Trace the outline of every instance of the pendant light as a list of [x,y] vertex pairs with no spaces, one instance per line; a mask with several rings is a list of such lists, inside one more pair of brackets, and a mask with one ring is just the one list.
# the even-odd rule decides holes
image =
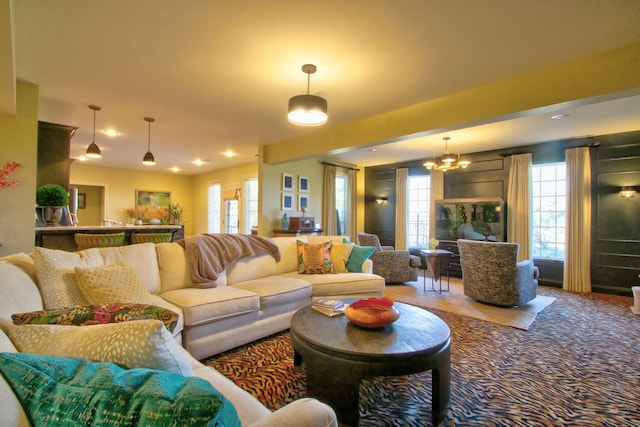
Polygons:
[[428,160],[423,163],[424,167],[429,170],[434,169],[439,170],[444,172],[460,168],[467,168],[472,162],[465,160],[461,160],[459,155],[455,156],[449,153],[448,146],[448,142],[451,137],[444,137],[445,145],[445,150],[439,163],[437,163],[435,157],[435,153],[433,160]]
[[95,133],[96,111],[101,110],[101,107],[94,105],[89,105],[89,107],[93,112],[93,135],[91,144],[88,147],[86,151],[86,156],[90,158],[101,158],[101,151],[99,147],[95,142]]
[[307,94],[295,96],[289,99],[288,120],[294,124],[304,126],[315,126],[325,124],[328,118],[327,111],[327,101],[322,97],[309,94],[310,79],[310,75],[317,71],[317,67],[312,64],[306,64],[302,66],[302,71],[308,75]]
[[143,162],[144,165],[155,165],[155,160],[153,155],[150,150],[150,144],[151,138],[150,134],[151,128],[151,123],[155,121],[154,119],[149,117],[145,117],[144,120],[148,122],[148,148],[146,154],[144,155]]

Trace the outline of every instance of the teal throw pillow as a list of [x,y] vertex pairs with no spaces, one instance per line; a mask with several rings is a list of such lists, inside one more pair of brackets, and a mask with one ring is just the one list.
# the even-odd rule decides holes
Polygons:
[[80,426],[94,425],[107,426],[241,426],[236,411],[232,404],[206,381],[197,377],[187,377],[163,371],[142,368],[127,370],[111,363],[93,362],[88,360],[53,356],[43,356],[25,353],[0,353],[0,371],[12,388],[33,425]]
[[351,254],[347,263],[346,268],[348,272],[362,272],[362,263],[370,257],[376,250],[376,248],[372,246],[360,246],[354,244]]

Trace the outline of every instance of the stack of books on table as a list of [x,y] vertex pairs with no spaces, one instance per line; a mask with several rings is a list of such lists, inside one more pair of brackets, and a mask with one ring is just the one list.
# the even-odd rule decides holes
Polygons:
[[346,306],[343,301],[334,299],[322,298],[317,300],[312,303],[312,308],[317,311],[327,316],[332,317],[343,314],[345,310]]

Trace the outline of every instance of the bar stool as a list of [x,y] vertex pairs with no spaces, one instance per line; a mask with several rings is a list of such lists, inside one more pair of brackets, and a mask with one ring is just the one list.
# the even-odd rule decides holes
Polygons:
[[131,233],[131,244],[141,243],[145,243],[149,242],[154,243],[158,243],[171,242],[173,238],[173,232],[168,232],[164,233]]
[[124,245],[125,232],[119,233],[93,234],[83,233],[75,233],[74,238],[79,250],[97,247],[112,247]]

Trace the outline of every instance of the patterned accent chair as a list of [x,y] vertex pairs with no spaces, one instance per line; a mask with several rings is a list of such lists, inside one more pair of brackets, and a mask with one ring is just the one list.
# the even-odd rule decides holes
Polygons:
[[417,281],[417,277],[418,269],[421,264],[421,258],[412,254],[407,250],[396,250],[391,246],[382,246],[377,235],[365,233],[358,233],[358,243],[363,246],[372,246],[377,249],[370,258],[373,264],[373,273],[383,277],[386,284],[393,283],[400,283],[412,281]]
[[480,302],[501,306],[517,306],[525,304],[535,298],[537,294],[539,271],[531,259],[517,262],[519,244],[508,242],[494,242],[459,239],[457,243],[459,249],[463,280],[464,294]]

